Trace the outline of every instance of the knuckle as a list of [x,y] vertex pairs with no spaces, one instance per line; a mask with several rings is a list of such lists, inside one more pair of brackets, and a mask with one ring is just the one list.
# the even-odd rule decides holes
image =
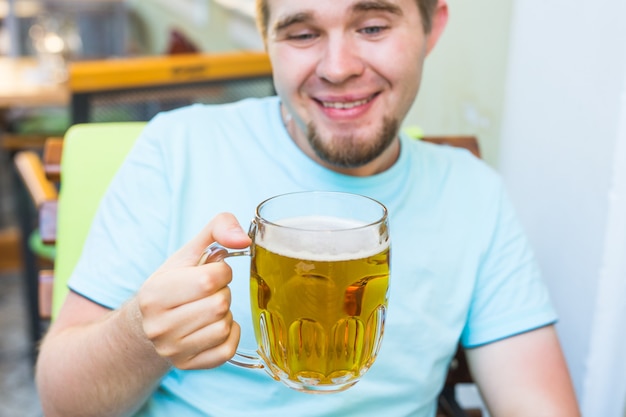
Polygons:
[[204,294],[211,294],[215,292],[216,290],[216,286],[215,277],[213,273],[207,272],[199,283],[200,289]]
[[153,291],[140,291],[137,296],[137,299],[139,311],[144,322],[150,320],[150,317],[154,317],[160,314],[164,309],[163,305],[162,298],[159,294]]
[[158,302],[156,297],[149,292],[144,291],[139,293],[137,297],[140,311],[143,316],[153,311],[157,308]]
[[174,346],[166,344],[154,344],[157,354],[162,357],[167,359],[176,366],[177,361],[178,361],[177,357],[178,353]]
[[159,339],[163,337],[166,332],[162,325],[155,321],[151,320],[146,320],[148,321],[144,321],[143,328],[145,334],[147,338],[153,342],[158,342]]
[[234,357],[237,349],[237,345],[233,344],[223,344],[222,347],[224,360],[228,360]]
[[215,293],[225,286],[228,281],[230,276],[232,273],[230,267],[226,262],[216,262],[211,264],[210,264],[202,278],[200,283],[201,291],[207,294],[211,294]]
[[232,321],[226,318],[217,322],[212,326],[214,335],[216,340],[219,340],[220,344],[223,344],[229,337],[231,332],[232,326]]
[[227,315],[230,310],[231,302],[230,291],[226,289],[225,291],[222,291],[215,296],[215,312],[219,317],[223,317]]

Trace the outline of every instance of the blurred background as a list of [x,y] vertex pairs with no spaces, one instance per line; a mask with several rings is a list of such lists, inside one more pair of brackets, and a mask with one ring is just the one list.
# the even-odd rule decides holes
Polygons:
[[[406,127],[418,126],[428,134],[469,134],[478,136],[485,161],[502,174],[543,269],[560,318],[557,328],[585,417],[626,417],[626,359],[623,354],[626,342],[626,158],[626,16],[626,3],[622,0],[598,0],[592,4],[581,0],[450,0],[450,21],[442,39],[427,61],[420,94],[407,119]],[[201,51],[258,50],[263,47],[254,25],[254,0],[156,0],[62,1],[0,0],[0,58],[6,67],[16,58],[31,57],[37,64],[16,74],[0,66],[0,99],[13,84],[52,85],[65,82],[67,62],[78,60]],[[23,282],[19,251],[11,244],[16,238],[16,217],[11,177],[11,147],[0,149],[0,416],[40,416],[32,382],[30,342],[23,300]],[[31,138],[64,132],[68,124],[67,107],[48,97],[35,106],[0,100],[0,136],[19,133]]]

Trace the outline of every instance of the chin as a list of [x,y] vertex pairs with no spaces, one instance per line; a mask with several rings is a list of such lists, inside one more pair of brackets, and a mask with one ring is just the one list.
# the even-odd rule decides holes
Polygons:
[[384,119],[383,123],[376,128],[370,127],[357,129],[335,129],[323,131],[313,124],[309,124],[307,138],[310,146],[319,158],[334,165],[344,167],[359,167],[368,163],[384,153],[397,135],[398,122],[394,119]]

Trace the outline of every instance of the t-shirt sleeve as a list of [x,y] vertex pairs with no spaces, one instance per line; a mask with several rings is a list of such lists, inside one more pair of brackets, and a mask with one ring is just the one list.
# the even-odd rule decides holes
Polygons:
[[140,286],[166,258],[167,226],[170,213],[170,187],[164,172],[168,172],[159,141],[155,140],[157,128],[152,121],[142,133],[109,186],[96,213],[80,258],[69,280],[68,285],[70,289],[101,305],[110,308],[116,308],[135,293]]
[[557,318],[549,296],[548,290],[543,280],[537,263],[528,241],[501,183],[497,203],[495,221],[481,261],[466,324],[461,336],[461,343],[466,347],[474,347],[518,334],[553,323]]

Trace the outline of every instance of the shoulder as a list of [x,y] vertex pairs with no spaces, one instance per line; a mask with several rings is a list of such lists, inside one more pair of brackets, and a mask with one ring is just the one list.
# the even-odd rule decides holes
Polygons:
[[452,163],[457,164],[461,163],[466,164],[475,165],[476,167],[485,165],[483,161],[470,152],[468,149],[444,144],[437,144],[418,139],[415,139],[402,134],[401,138],[403,147],[407,148],[411,153],[419,155],[419,159],[424,162],[442,163],[447,164]]
[[148,126],[153,128],[158,131],[184,125],[190,127],[200,124],[204,126],[210,123],[215,124],[222,124],[231,122],[235,120],[239,121],[243,120],[252,123],[259,121],[266,120],[268,114],[278,108],[278,98],[274,96],[262,98],[250,98],[235,102],[219,104],[196,104],[165,112],[159,113],[154,119],[150,121]]
[[493,168],[464,148],[435,144],[403,136],[402,141],[403,147],[409,154],[412,168],[416,175],[427,180],[430,185],[440,190],[442,186],[458,188],[471,192],[475,195],[481,190],[485,191],[489,189],[493,191],[501,189],[501,176]]
[[272,130],[272,123],[278,113],[279,103],[278,97],[252,98],[230,103],[218,104],[196,104],[165,112],[159,113],[149,122],[140,137],[139,142],[143,142],[149,146],[161,149],[166,154],[189,151],[188,146],[202,148],[208,146],[213,146],[218,142],[229,142],[236,139],[236,143],[242,144],[247,140],[252,140],[257,132],[267,132]]

